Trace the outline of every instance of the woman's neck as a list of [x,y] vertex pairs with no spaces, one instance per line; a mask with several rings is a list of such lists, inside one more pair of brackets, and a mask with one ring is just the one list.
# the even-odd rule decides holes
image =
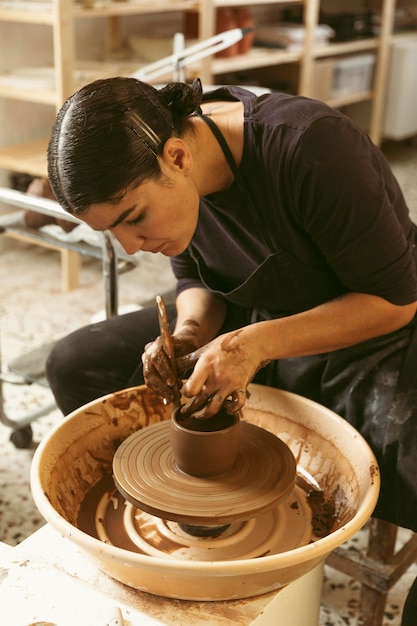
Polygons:
[[[201,183],[202,195],[206,195],[227,189],[232,184],[234,177],[220,144],[210,128],[204,120],[196,116],[195,121],[196,127],[194,159]],[[243,147],[243,105],[239,102],[211,102],[202,104],[202,113],[208,116],[216,125],[227,143],[237,165],[239,165],[242,157]]]

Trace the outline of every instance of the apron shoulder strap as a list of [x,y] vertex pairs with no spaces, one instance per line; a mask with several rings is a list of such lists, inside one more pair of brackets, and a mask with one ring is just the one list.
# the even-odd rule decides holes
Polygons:
[[209,126],[218,142],[231,169],[242,197],[251,215],[255,221],[258,228],[258,234],[266,245],[271,249],[271,241],[268,240],[268,236],[269,230],[265,226],[260,218],[250,193],[234,158],[229,146],[219,128],[211,118],[204,114],[200,113],[194,114],[199,117]]

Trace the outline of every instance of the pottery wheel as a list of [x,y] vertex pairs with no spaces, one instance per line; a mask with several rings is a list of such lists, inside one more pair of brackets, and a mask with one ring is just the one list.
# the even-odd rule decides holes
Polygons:
[[[202,538],[190,535],[178,522],[163,519],[153,516],[134,507],[123,499],[123,497],[110,482],[101,484],[95,495],[94,504],[94,526],[87,527],[87,532],[95,536],[107,545],[111,545],[153,557],[205,562],[254,559],[295,549],[308,544],[312,538],[311,510],[308,505],[306,492],[296,486],[288,498],[268,511],[252,519],[227,525],[215,535]],[[92,522],[92,515],[87,518]]]
[[133,506],[158,517],[192,525],[211,525],[228,524],[253,518],[269,510],[285,499],[293,491],[296,475],[296,465],[294,457],[287,445],[270,432],[247,422],[242,422],[240,447],[234,467],[227,473],[215,478],[199,478],[184,473],[177,467],[174,459],[169,437],[170,421],[164,421],[145,428],[132,435],[119,446],[113,460],[113,474],[117,489]]

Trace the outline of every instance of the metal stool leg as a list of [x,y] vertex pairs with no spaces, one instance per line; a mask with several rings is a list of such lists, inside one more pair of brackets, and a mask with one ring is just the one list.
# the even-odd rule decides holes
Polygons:
[[10,439],[17,448],[27,448],[31,445],[32,439],[32,430],[30,424],[35,420],[51,412],[56,406],[55,402],[50,402],[39,409],[28,414],[24,418],[17,420],[12,419],[6,414],[5,405],[4,392],[3,387],[4,383],[9,383],[14,385],[27,386],[35,383],[21,375],[15,375],[2,373],[1,368],[1,341],[0,343],[0,422],[12,429]]

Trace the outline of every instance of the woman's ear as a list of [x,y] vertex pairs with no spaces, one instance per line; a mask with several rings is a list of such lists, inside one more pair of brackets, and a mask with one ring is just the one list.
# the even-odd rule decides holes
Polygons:
[[173,137],[168,139],[165,143],[161,157],[164,163],[170,168],[182,171],[184,174],[188,174],[191,170],[192,166],[192,155],[187,145],[179,137]]

